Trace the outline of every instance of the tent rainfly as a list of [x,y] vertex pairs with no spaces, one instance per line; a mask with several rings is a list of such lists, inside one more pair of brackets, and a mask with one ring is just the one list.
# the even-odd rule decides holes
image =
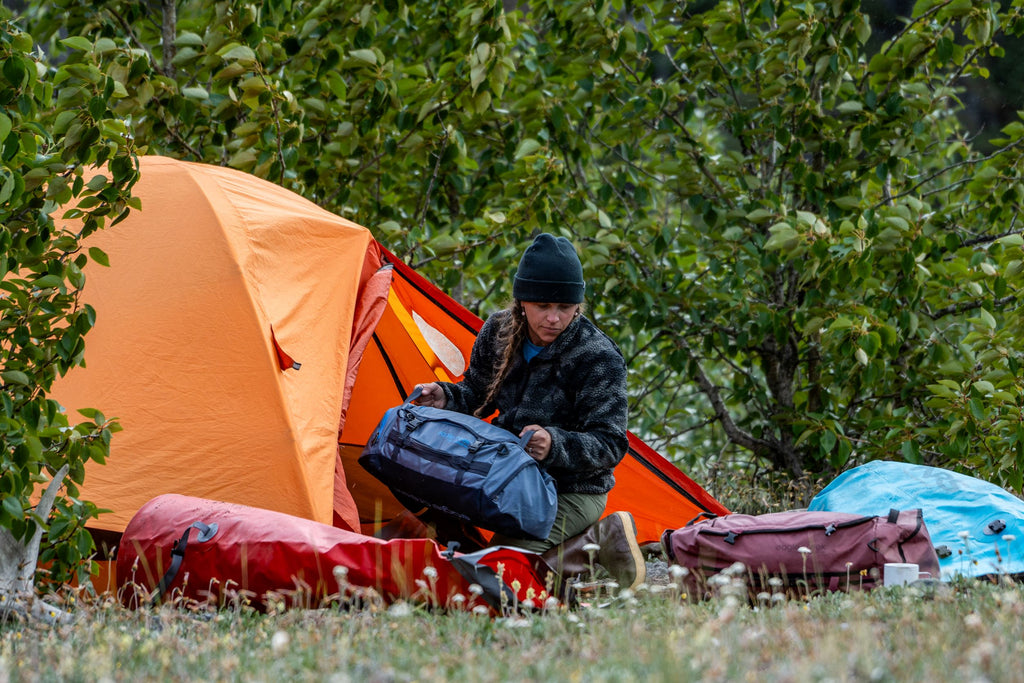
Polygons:
[[[385,410],[401,402],[416,382],[460,379],[482,321],[387,251],[364,227],[326,211],[289,190],[233,169],[152,156],[140,158],[141,177],[134,189],[143,206],[122,222],[91,235],[86,246],[100,248],[109,256],[110,268],[89,267],[84,297],[97,311],[97,323],[86,339],[86,368],[76,368],[56,384],[51,394],[70,412],[89,406],[119,420],[124,429],[115,436],[106,464],[89,463],[80,496],[110,511],[91,523],[94,531],[119,534],[139,508],[159,494],[173,493],[263,508],[369,534],[404,511],[388,490],[356,464],[364,444]],[[628,510],[636,517],[641,542],[657,541],[663,529],[681,526],[701,512],[723,514],[728,511],[692,480],[631,434],[629,453],[615,472],[617,483],[609,497],[608,510]]]

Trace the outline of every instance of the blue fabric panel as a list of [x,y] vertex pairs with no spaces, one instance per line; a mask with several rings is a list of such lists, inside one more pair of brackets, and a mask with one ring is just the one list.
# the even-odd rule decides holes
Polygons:
[[[841,512],[883,516],[891,509],[921,508],[929,534],[938,551],[942,579],[948,580],[958,575],[974,577],[996,574],[1024,574],[1024,501],[1001,488],[983,480],[943,469],[900,462],[875,461],[852,469],[840,475],[811,500],[809,510]],[[945,557],[943,548],[950,552]]]

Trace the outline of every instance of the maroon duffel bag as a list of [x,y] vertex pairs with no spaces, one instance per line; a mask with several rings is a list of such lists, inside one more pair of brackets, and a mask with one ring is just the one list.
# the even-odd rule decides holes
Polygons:
[[683,528],[664,531],[662,544],[670,562],[685,568],[684,587],[693,598],[701,599],[713,591],[708,579],[741,563],[743,570],[734,569],[731,574],[742,573],[752,594],[768,591],[807,594],[818,591],[870,589],[883,583],[882,568],[887,563],[913,563],[933,578],[939,578],[938,559],[920,510],[891,510],[888,516],[880,517],[833,512],[795,511],[755,515],[733,514],[694,521]]

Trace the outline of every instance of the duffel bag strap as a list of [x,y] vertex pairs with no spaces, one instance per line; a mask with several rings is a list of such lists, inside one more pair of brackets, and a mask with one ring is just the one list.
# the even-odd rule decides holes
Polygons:
[[[527,449],[527,445],[530,439],[534,435],[535,431],[533,430],[529,430],[522,435],[519,440],[519,445],[524,451]],[[417,386],[409,396],[404,400],[403,405],[411,404],[414,401],[422,394],[422,387]],[[475,450],[472,447],[471,450]]]
[[179,540],[174,542],[171,553],[171,564],[167,571],[161,579],[157,587],[156,592],[150,602],[151,605],[156,605],[162,598],[171,584],[175,579],[180,569],[188,543],[189,534],[194,527],[200,532],[196,537],[196,542],[204,542],[210,540],[217,533],[218,525],[214,523],[208,525],[197,520],[187,527]]

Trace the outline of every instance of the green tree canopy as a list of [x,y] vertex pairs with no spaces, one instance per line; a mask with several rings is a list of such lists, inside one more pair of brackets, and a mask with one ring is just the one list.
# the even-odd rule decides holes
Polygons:
[[[6,599],[20,588],[11,563],[35,565],[40,531],[48,526],[49,540],[39,558],[51,564],[50,577],[59,583],[77,566],[86,576],[94,544],[83,523],[96,513],[95,506],[77,499],[77,484],[82,483],[87,460],[105,461],[114,425],[98,411],[86,411],[84,422],[73,423],[57,403],[46,395],[56,378],[82,362],[85,335],[94,323],[95,311],[80,298],[87,261],[106,262],[101,251],[82,252],[80,239],[125,215],[130,203],[130,189],[137,176],[131,141],[124,124],[108,109],[119,85],[99,68],[100,57],[90,54],[53,69],[41,60],[29,35],[7,21],[0,23],[0,307],[0,495],[0,540],[4,548],[0,588]],[[33,499],[42,484],[66,470],[65,493],[54,504],[50,522],[34,512]],[[63,42],[65,52],[75,53],[84,42],[74,36]]]
[[[504,303],[517,254],[537,229],[571,236],[583,251],[590,312],[625,350],[631,371],[632,429],[685,467],[758,465],[793,474],[828,472],[874,457],[970,469],[1020,490],[1024,480],[1019,294],[1022,122],[1008,125],[985,155],[975,151],[957,116],[962,79],[986,77],[983,60],[1000,58],[999,38],[1024,32],[1020,3],[920,0],[900,32],[869,54],[870,24],[855,0],[722,2],[693,15],[681,3],[611,0],[518,3],[508,12],[500,1],[337,3],[294,0],[138,3],[32,2],[19,19],[69,78],[92,68],[109,75],[108,89],[62,108],[84,117],[98,95],[140,151],[233,166],[275,181],[370,227],[384,243],[481,315]],[[52,113],[37,118],[46,130],[59,119]],[[62,93],[73,84],[54,78],[49,82]]]

